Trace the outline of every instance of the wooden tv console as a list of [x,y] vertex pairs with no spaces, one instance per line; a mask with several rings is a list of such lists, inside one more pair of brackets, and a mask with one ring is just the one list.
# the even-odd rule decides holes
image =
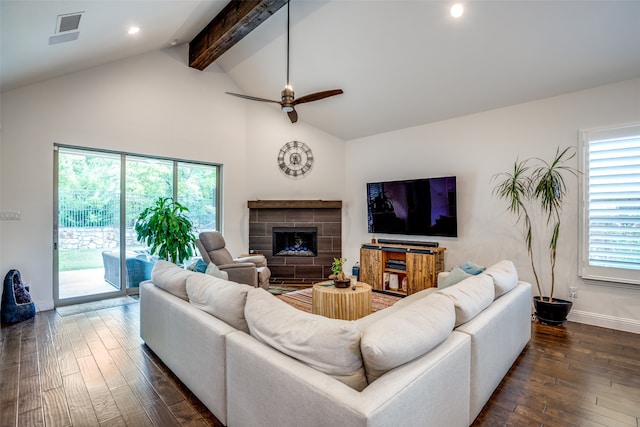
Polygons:
[[401,295],[410,295],[424,289],[437,286],[437,275],[444,270],[444,253],[446,249],[441,247],[429,247],[413,245],[368,243],[362,245],[360,251],[360,281],[371,285],[374,290]]

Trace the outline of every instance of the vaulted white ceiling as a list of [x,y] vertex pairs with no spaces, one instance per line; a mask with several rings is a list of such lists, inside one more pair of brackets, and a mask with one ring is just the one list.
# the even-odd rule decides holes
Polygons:
[[[327,89],[342,88],[345,94],[296,107],[301,120],[348,140],[552,96],[640,76],[640,1],[572,1],[476,0],[463,2],[466,14],[456,20],[449,15],[450,1],[351,0],[313,1],[293,0],[291,4],[291,81],[297,97]],[[5,90],[134,55],[190,41],[224,6],[227,1],[126,1],[45,1],[1,0],[1,54],[0,83]],[[246,95],[278,100],[286,79],[286,10],[285,6],[216,61]],[[84,11],[77,41],[48,46],[48,38],[53,35],[57,15]],[[143,29],[136,37],[127,36],[126,27],[135,24]],[[230,103],[251,101],[228,97]],[[265,108],[280,108],[275,104],[265,104]]]

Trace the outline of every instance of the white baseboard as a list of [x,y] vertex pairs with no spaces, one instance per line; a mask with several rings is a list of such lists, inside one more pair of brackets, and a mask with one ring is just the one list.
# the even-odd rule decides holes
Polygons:
[[34,301],[36,307],[36,311],[41,312],[39,311],[44,311],[53,310],[55,306],[54,307],[54,302],[51,300],[47,300],[43,301]]
[[576,310],[572,310],[567,319],[570,321],[608,328],[618,330],[640,334],[640,320],[620,318],[612,316],[588,312]]

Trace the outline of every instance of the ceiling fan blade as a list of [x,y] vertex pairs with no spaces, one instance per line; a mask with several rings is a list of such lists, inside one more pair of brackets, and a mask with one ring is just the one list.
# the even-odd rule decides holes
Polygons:
[[344,92],[340,89],[333,89],[335,90],[330,90],[319,92],[314,93],[306,95],[297,99],[292,103],[295,105],[315,101],[323,99],[329,97],[341,94]]
[[280,104],[280,101],[271,100],[263,98],[256,97],[240,94],[225,92],[227,94],[245,99],[263,102],[267,102],[276,103]]
[[292,123],[296,123],[298,120],[298,116],[296,111],[294,110],[291,111],[287,113],[287,114]]

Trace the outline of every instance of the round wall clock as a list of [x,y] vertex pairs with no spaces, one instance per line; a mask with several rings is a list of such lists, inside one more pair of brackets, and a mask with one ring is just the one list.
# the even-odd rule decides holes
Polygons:
[[313,163],[313,155],[311,150],[305,143],[298,141],[292,141],[286,143],[280,150],[278,156],[278,165],[281,171],[287,176],[295,178],[302,177],[311,170]]

